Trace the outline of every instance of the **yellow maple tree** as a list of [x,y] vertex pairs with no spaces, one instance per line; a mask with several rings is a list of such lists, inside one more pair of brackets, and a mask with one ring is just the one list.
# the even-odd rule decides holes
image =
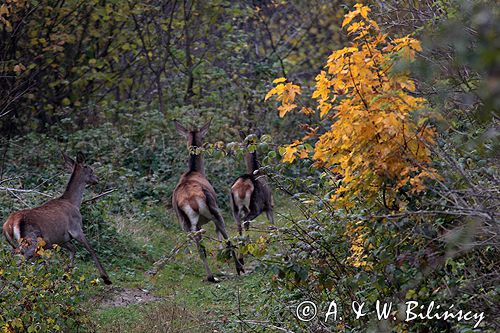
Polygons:
[[[351,37],[350,45],[334,52],[328,58],[325,68],[315,78],[315,89],[311,97],[316,101],[321,121],[331,122],[329,130],[317,137],[312,155],[317,165],[325,167],[341,176],[342,181],[332,197],[333,201],[345,207],[354,206],[354,199],[359,198],[366,200],[375,199],[383,190],[384,200],[391,200],[400,188],[408,185],[414,192],[425,189],[423,181],[427,178],[437,177],[434,169],[430,168],[431,154],[426,144],[433,144],[434,130],[425,120],[418,124],[412,117],[412,112],[426,108],[426,100],[415,95],[415,84],[407,71],[393,72],[395,62],[401,60],[412,61],[421,47],[419,41],[408,36],[391,40],[369,16],[370,8],[361,4],[356,4],[353,11],[345,15],[342,25]],[[274,95],[281,104],[278,109],[281,117],[296,107],[295,100],[301,88],[283,77],[274,81],[277,85],[267,94],[266,99]],[[300,149],[302,141],[297,140],[285,148],[283,161],[292,162],[297,158],[311,157]],[[305,114],[311,114],[311,109],[304,107],[301,111]]]

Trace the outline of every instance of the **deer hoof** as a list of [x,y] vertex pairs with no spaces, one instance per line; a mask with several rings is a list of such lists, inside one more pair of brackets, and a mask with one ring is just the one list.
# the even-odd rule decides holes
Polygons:
[[208,276],[206,280],[207,281],[213,283],[217,283],[220,281],[213,276]]
[[236,268],[237,274],[240,275],[241,275],[241,273],[245,274],[244,265],[243,267],[244,263],[243,258],[239,258],[237,261]]

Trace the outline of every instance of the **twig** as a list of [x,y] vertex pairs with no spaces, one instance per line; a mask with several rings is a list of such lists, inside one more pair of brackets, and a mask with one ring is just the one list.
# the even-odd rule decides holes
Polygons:
[[33,193],[41,195],[50,198],[54,198],[50,195],[39,191],[33,190],[18,189],[6,187],[0,187],[0,191],[14,192],[25,193]]
[[176,245],[167,256],[164,256],[157,261],[153,264],[154,267],[147,271],[146,272],[145,274],[151,276],[155,276],[159,271],[161,269],[180,251],[180,249],[184,247],[190,240],[189,238]]
[[12,191],[10,190],[8,190],[8,194],[9,193],[19,200],[19,201],[27,207],[30,208],[30,206],[21,198]]
[[113,192],[117,190],[118,189],[115,188],[108,190],[90,199],[88,199],[82,202],[82,205],[85,204],[92,202],[96,200]]

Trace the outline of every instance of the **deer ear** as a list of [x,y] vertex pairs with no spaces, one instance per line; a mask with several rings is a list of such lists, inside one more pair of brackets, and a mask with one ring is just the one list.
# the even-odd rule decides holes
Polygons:
[[75,164],[75,161],[73,159],[63,152],[61,152],[61,153],[63,157],[65,166],[68,170],[72,172],[74,168]]
[[82,164],[85,163],[85,157],[83,153],[78,151],[76,160],[78,164]]
[[183,136],[187,138],[189,133],[189,131],[182,125],[177,121],[174,120],[175,127],[178,133]]
[[213,120],[209,120],[206,124],[201,127],[199,131],[200,135],[203,137],[207,134],[209,127],[210,129],[211,121]]

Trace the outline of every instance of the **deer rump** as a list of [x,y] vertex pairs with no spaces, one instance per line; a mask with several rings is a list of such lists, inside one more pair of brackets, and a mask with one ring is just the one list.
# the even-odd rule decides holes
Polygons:
[[38,207],[28,210],[21,211],[11,214],[4,225],[3,233],[9,244],[15,248],[17,247],[16,243],[22,238],[34,243],[36,243],[38,237],[42,237],[45,242],[45,249],[51,248],[53,244],[63,244],[71,240],[69,233],[65,230],[69,230],[69,222],[65,213],[65,210],[72,215],[79,215],[75,207],[68,203],[60,199],[54,199]]
[[[232,209],[235,215],[242,217],[244,222],[254,219],[264,211],[272,209],[269,205],[272,205],[272,200],[271,191],[264,175],[255,176],[248,173],[237,178],[231,187],[231,197]],[[244,216],[240,216],[243,212]]]
[[[217,207],[216,200],[213,193],[213,189],[209,183],[198,172],[188,172],[182,177],[173,193],[172,200],[173,207],[181,223],[181,227],[188,232],[192,232],[194,227],[201,226],[207,223],[217,215],[216,208]],[[197,225],[192,225],[192,214],[198,215],[199,219]]]

